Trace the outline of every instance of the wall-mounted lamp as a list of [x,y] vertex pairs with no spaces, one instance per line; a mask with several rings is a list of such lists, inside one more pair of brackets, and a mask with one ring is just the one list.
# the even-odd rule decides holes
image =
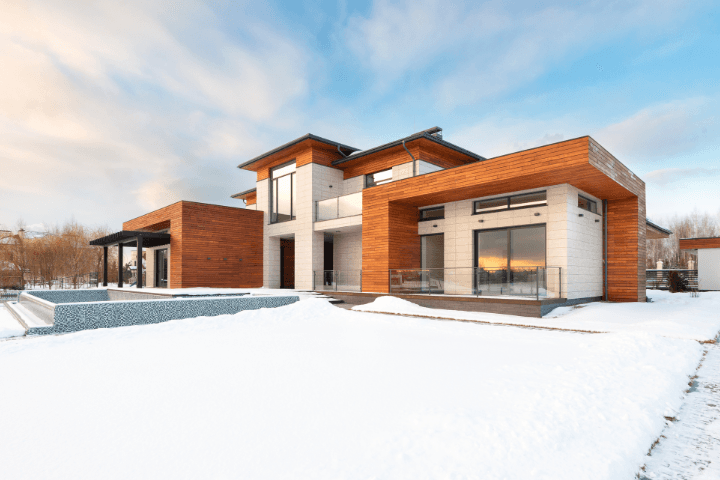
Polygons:
[[211,260],[211,257],[207,257],[207,260]]
[[599,223],[601,221],[599,219],[595,219],[595,223]]
[[436,228],[439,226],[436,224],[434,224],[433,227]]
[[537,212],[533,215],[536,216],[540,216],[540,214],[541,213]]
[[577,216],[581,217],[584,217],[584,214],[581,213]]
[[239,261],[242,262],[242,258],[240,258]]
[[227,261],[227,258],[222,259],[225,261]]
[[333,188],[333,186],[331,185],[329,185],[329,188]]
[[482,223],[485,221],[482,219],[477,220],[480,222],[478,223]]

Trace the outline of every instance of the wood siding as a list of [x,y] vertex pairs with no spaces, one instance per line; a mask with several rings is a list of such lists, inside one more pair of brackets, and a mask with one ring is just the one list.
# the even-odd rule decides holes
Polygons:
[[257,192],[252,192],[248,194],[245,196],[246,205],[253,205],[257,203]]
[[269,156],[245,168],[248,170],[257,172],[257,182],[269,178],[271,169],[288,162],[295,161],[298,168],[311,163],[315,163],[331,167],[332,162],[338,159],[343,158],[337,150],[323,143],[308,139],[293,146]]
[[124,230],[140,230],[157,225],[169,223],[171,239],[170,272],[170,284],[172,288],[213,287],[217,288],[262,287],[262,270],[263,212],[222,206],[182,201],[122,224]]
[[712,238],[700,238],[680,239],[679,242],[680,249],[683,250],[703,249],[708,248],[720,248],[720,237],[716,237]]
[[[388,169],[412,161],[411,157],[401,144],[369,155],[361,157],[336,166],[344,170],[344,180],[360,175],[364,175]],[[426,139],[416,139],[405,144],[416,160],[423,160],[437,165],[443,168],[449,168],[477,161],[476,159]]]
[[[409,233],[411,221],[417,236],[417,217],[411,220],[408,209],[398,208],[402,205],[416,209],[420,207],[566,183],[597,197],[615,201],[612,214],[608,214],[608,232],[613,228],[616,233],[612,239],[608,235],[608,242],[618,242],[608,247],[609,255],[620,255],[615,268],[608,271],[609,295],[610,300],[627,301],[644,301],[645,268],[645,185],[636,176],[589,137],[576,139],[536,148],[363,190],[363,292],[388,292],[388,268],[407,268],[406,264],[411,263],[400,247],[405,241],[407,250],[416,249],[414,240]],[[619,268],[618,261],[625,263]]]

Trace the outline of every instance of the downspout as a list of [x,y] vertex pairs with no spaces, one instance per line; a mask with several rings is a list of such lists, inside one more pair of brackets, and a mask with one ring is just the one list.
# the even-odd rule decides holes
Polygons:
[[416,165],[417,161],[410,151],[407,148],[405,144],[405,140],[402,141],[402,146],[411,157],[413,161],[413,177],[416,176]]
[[337,147],[338,152],[340,153],[343,158],[347,158],[347,154],[346,156],[341,150],[339,144]]
[[602,205],[603,205],[604,243],[604,285],[605,301],[608,301],[609,297],[608,292],[608,260],[607,221],[607,200],[603,200]]

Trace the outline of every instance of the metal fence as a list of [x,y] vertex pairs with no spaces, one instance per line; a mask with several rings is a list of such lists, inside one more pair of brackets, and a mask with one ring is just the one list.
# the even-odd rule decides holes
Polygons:
[[698,269],[648,269],[646,272],[646,288],[650,289],[667,290],[668,286],[667,280],[670,272],[677,272],[684,276],[688,283],[688,287],[691,289],[698,290]]
[[489,296],[516,296],[542,298],[562,298],[562,290],[561,267],[534,267],[498,268],[492,269],[467,267],[467,268],[395,269],[389,271],[390,294],[431,294]]
[[361,292],[362,287],[362,270],[324,270],[314,272],[314,290],[319,291]]

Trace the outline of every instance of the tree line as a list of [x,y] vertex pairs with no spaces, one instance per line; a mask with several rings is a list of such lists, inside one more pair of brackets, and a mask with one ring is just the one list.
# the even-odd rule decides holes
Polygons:
[[[78,285],[84,282],[88,274],[96,274],[102,280],[103,264],[103,248],[88,245],[91,240],[110,234],[108,227],[90,228],[71,220],[60,226],[54,226],[42,232],[26,231],[24,223],[20,220],[12,230],[0,228],[0,288],[26,288],[30,286],[54,288],[60,279],[65,283]],[[116,283],[118,274],[117,261],[117,248],[108,251],[108,280]]]
[[697,268],[697,258],[686,251],[681,251],[679,247],[679,240],[685,238],[708,237],[720,237],[720,215],[712,215],[705,213],[692,212],[694,213],[660,219],[657,223],[661,226],[673,232],[668,239],[647,240],[647,253],[646,268],[655,270],[658,260],[663,261],[663,269],[687,269],[691,260],[695,263],[693,267]]

